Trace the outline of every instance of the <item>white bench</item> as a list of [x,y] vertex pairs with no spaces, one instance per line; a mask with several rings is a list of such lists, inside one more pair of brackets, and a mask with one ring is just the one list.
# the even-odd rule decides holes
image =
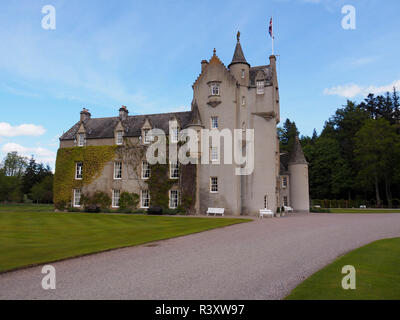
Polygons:
[[272,210],[266,209],[260,209],[260,218],[263,218],[264,215],[268,216],[273,217],[274,214]]
[[207,213],[207,217],[209,214],[218,215],[224,216],[224,208],[208,208]]
[[293,208],[288,206],[284,206],[285,213],[286,212],[293,212]]

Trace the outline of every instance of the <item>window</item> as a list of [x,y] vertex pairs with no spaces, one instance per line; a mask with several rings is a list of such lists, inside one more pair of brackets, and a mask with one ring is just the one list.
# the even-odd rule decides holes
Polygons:
[[261,81],[257,81],[257,94],[263,94],[264,92],[264,82],[262,79]]
[[179,129],[177,128],[173,128],[171,131],[172,136],[171,137],[171,142],[173,143],[177,143],[179,140]]
[[214,96],[219,96],[220,94],[220,90],[219,83],[212,83],[210,86],[211,91],[211,95]]
[[211,117],[211,129],[219,128],[218,127],[218,117]]
[[212,147],[211,150],[211,161],[218,161],[219,159],[218,147]]
[[141,207],[144,208],[149,208],[150,202],[150,195],[148,190],[141,190]]
[[264,209],[268,209],[268,197],[266,194],[264,197]]
[[286,196],[284,196],[284,206],[288,206],[288,197]]
[[243,80],[245,77],[245,70],[244,69],[241,70],[242,72],[241,76]]
[[241,101],[242,106],[245,106],[246,103],[244,95],[242,98],[242,103]]
[[114,179],[121,179],[122,177],[122,162],[115,162],[114,165]]
[[174,209],[176,209],[178,207],[179,201],[179,191],[177,190],[170,190],[170,199],[169,208]]
[[210,180],[210,192],[213,193],[217,193],[218,191],[218,177],[211,177]]
[[150,166],[148,162],[146,161],[142,161],[142,179],[148,179],[150,176]]
[[77,180],[81,180],[83,177],[83,163],[81,162],[77,162],[76,165],[76,172],[75,179]]
[[74,189],[73,206],[76,207],[80,207],[81,191],[80,189]]
[[145,129],[144,132],[144,143],[147,144],[151,143],[153,140],[151,134],[150,136],[150,131],[149,129]]
[[287,187],[287,178],[285,175],[282,179],[282,187],[285,188]]
[[170,177],[171,179],[175,179],[179,178],[179,164],[177,163],[171,163],[170,166]]
[[112,193],[112,207],[116,208],[119,207],[120,195],[120,190],[113,190]]
[[85,144],[85,134],[83,133],[79,133],[78,136],[78,146],[84,146]]
[[118,145],[122,145],[123,143],[123,133],[122,131],[118,131],[116,137],[116,144]]

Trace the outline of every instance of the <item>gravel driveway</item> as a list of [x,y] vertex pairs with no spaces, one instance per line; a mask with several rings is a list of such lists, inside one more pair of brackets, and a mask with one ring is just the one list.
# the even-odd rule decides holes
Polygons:
[[51,264],[56,268],[57,289],[45,291],[41,287],[41,266],[7,273],[0,275],[0,299],[282,299],[304,279],[332,261],[340,255],[377,239],[400,236],[400,214],[310,214],[279,218],[269,218],[154,243],[130,248],[121,249]]

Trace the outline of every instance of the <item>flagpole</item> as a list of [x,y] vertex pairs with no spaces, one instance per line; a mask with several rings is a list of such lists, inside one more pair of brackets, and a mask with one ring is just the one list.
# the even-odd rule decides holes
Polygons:
[[272,42],[272,55],[274,55],[274,33],[273,20],[273,16],[271,17],[272,25],[272,36],[271,34]]

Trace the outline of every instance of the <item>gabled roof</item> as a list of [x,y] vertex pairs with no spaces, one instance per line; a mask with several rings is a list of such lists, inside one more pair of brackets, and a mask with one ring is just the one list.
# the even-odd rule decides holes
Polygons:
[[289,164],[307,164],[307,162],[304,155],[298,136],[296,136],[292,151],[290,153]]
[[[141,131],[147,117],[154,128],[158,128],[163,130],[168,136],[169,130],[169,120],[175,116],[183,128],[190,122],[192,115],[191,111],[186,112],[166,113],[158,114],[142,115],[128,116],[127,120],[123,121],[123,125],[125,129],[125,136],[130,137],[136,137],[141,136]],[[108,117],[106,118],[92,118],[85,121],[84,125],[86,133],[86,139],[93,139],[114,138],[114,130],[120,119],[119,117]],[[76,124],[60,137],[60,140],[75,140],[77,132],[82,122],[77,122]]]
[[240,42],[240,32],[238,32],[237,37],[237,42],[232,60],[228,67],[229,69],[231,65],[239,63],[246,64],[250,67],[250,64],[246,61]]

